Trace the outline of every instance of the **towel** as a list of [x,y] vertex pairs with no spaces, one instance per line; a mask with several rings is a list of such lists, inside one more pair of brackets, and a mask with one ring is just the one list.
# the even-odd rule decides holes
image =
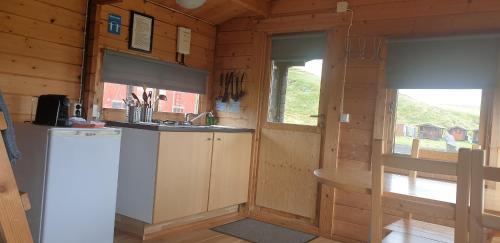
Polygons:
[[16,143],[15,134],[13,124],[6,104],[4,100],[2,92],[0,90],[0,111],[3,112],[5,120],[7,125],[7,129],[2,131],[2,135],[6,148],[7,153],[11,164],[15,164],[16,160],[20,159],[21,157],[21,153]]

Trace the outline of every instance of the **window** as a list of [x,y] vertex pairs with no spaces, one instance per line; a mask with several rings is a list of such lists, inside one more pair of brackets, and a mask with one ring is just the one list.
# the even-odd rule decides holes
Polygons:
[[[187,113],[198,113],[199,94],[167,90],[159,89],[147,88],[146,92],[153,91],[153,97],[163,94],[167,96],[168,100],[166,101],[158,101],[156,110],[160,112]],[[119,84],[110,83],[104,82],[103,101],[103,108],[122,109],[126,108],[123,100],[127,97],[131,97],[131,93],[135,93],[142,102],[143,87]]]
[[400,154],[410,154],[413,140],[419,139],[420,147],[420,151],[432,151],[453,153],[457,153],[459,148],[472,148],[474,144],[479,144],[479,129],[482,91],[479,89],[455,89],[451,90],[443,89],[399,89],[397,95],[396,110],[395,114],[394,143],[393,152]]
[[285,123],[292,124],[316,126],[318,123],[318,116],[322,66],[323,62],[320,58],[303,63],[305,62],[272,61],[273,68],[271,85],[269,97],[268,116],[268,122]]

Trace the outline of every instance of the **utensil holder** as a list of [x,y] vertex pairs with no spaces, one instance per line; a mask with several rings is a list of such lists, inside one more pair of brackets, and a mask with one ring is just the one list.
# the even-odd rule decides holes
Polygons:
[[136,123],[140,122],[141,115],[141,111],[140,107],[132,106],[128,106],[127,112],[128,110],[127,118],[128,116],[128,122],[131,123]]
[[141,108],[141,117],[140,121],[143,122],[148,122],[148,123],[152,122],[152,120],[153,108],[145,106],[144,106],[142,107]]

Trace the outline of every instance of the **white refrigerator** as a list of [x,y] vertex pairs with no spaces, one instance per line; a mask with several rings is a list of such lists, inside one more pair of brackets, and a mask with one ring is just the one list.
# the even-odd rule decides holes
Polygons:
[[27,213],[29,223],[35,243],[113,243],[119,161],[121,137],[121,130],[112,128],[94,129],[64,128],[57,128],[23,123],[15,124],[16,139],[22,153],[22,157],[13,167],[17,182],[20,190],[28,193],[32,207]]

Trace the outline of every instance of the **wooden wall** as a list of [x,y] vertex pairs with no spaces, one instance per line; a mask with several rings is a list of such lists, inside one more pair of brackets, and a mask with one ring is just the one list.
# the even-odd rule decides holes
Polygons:
[[215,57],[214,82],[214,95],[218,95],[218,93],[221,89],[219,84],[220,78],[220,74],[233,71],[238,71],[247,73],[243,85],[247,95],[240,100],[240,113],[217,112],[217,116],[221,124],[243,127],[255,128],[257,124],[257,109],[260,98],[260,90],[262,84],[260,78],[263,63],[258,62],[265,52],[265,36],[261,33],[256,32],[253,28],[253,21],[245,18],[243,19],[236,19],[217,27],[217,33]]
[[[500,1],[484,0],[350,0],[350,8],[355,11],[352,32],[353,48],[347,74],[344,96],[344,113],[351,113],[351,123],[341,125],[338,152],[338,160],[339,166],[366,170],[370,168],[371,141],[373,136],[375,113],[375,103],[377,95],[377,85],[384,72],[385,67],[382,59],[363,58],[361,47],[357,44],[379,38],[413,36],[447,35],[471,33],[483,33],[500,31]],[[257,59],[260,53],[253,51],[252,46],[265,47],[265,39],[256,41],[255,37],[264,33],[321,30],[333,28],[346,28],[350,14],[335,14],[336,1],[326,0],[303,1],[299,0],[277,0],[272,2],[272,13],[267,19],[260,19],[248,17],[233,19],[221,25],[218,30],[216,54],[216,77],[219,70],[241,68],[257,73],[262,72],[262,63],[264,59]],[[348,241],[367,241],[368,232],[370,200],[368,195],[337,191],[335,195],[336,200],[335,209],[334,234],[336,238]],[[268,90],[261,90],[261,76],[251,76],[249,91],[252,95],[242,100],[243,108],[241,114],[219,114],[221,123],[254,127],[258,127],[259,105],[262,96],[268,95]],[[453,224],[448,217],[440,215],[433,216],[422,212],[414,217],[447,225]],[[385,220],[390,220],[402,215],[400,211],[386,210]]]
[[[215,40],[216,34],[216,27],[193,19],[156,5],[140,0],[126,0],[118,4],[98,6],[92,24],[92,49],[90,57],[92,61],[89,75],[85,89],[85,99],[93,102],[87,103],[87,110],[91,112],[92,104],[101,105],[102,91],[102,83],[100,79],[100,73],[102,54],[104,49],[108,49],[147,57],[169,62],[175,63],[176,44],[177,32],[177,26],[192,28],[191,54],[186,57],[185,61],[187,66],[205,70],[212,72],[214,65]],[[130,50],[128,48],[128,33],[130,13],[131,10],[146,14],[155,17],[153,36],[153,48],[151,53],[146,53]],[[120,35],[111,34],[107,32],[107,18],[110,13],[117,14],[122,17],[122,30]],[[207,110],[210,94],[209,94],[200,98],[200,111]],[[210,85],[207,92],[211,92]],[[212,76],[210,73],[209,77],[210,81]]]
[[30,119],[32,97],[50,93],[65,94],[72,100],[78,100],[80,93],[80,80],[83,38],[83,31],[85,19],[86,0],[1,0],[0,8],[0,89],[3,93],[10,112],[15,121],[22,121]]
[[[80,99],[80,84],[86,5],[86,0],[1,0],[0,6],[0,87],[15,121],[30,120],[32,97],[44,94],[65,94],[73,101]],[[92,45],[90,54],[91,64],[90,73],[87,77],[84,93],[84,99],[91,101],[86,103],[86,108],[89,115],[93,104],[101,105],[102,87],[99,75],[102,49],[106,48],[150,57],[170,62],[175,62],[176,36],[176,26],[184,26],[193,30],[191,55],[186,57],[187,66],[213,71],[216,31],[215,27],[173,12],[161,7],[139,0],[125,0],[122,4],[97,6],[97,16],[92,16],[93,24],[90,28]],[[155,16],[155,27],[153,41],[154,45],[152,54],[145,54],[128,50],[128,36],[129,9]],[[110,12],[122,15],[122,33],[118,36],[107,33],[106,27],[107,17]],[[202,99],[200,110],[209,109],[209,99]]]

